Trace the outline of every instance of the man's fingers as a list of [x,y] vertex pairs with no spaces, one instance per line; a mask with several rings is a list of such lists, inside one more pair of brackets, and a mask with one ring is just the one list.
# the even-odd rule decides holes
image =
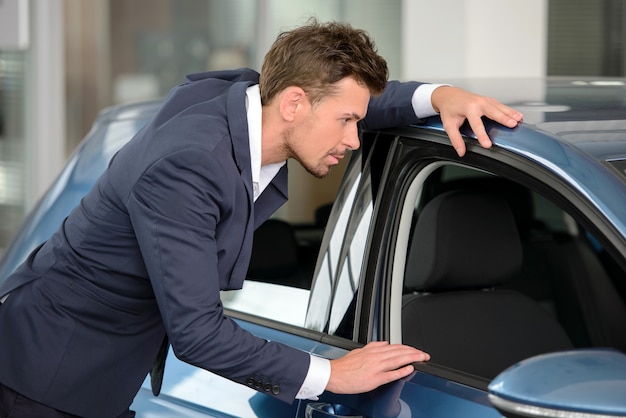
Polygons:
[[501,103],[495,99],[470,93],[461,89],[448,86],[441,86],[434,91],[431,97],[433,108],[440,113],[444,127],[458,155],[463,156],[466,152],[466,147],[459,130],[464,121],[468,121],[481,146],[489,148],[493,145],[486,132],[482,118],[486,117],[510,128],[517,126],[523,119],[523,115],[514,109]]
[[493,120],[507,127],[512,128],[518,125],[523,119],[523,114],[519,112],[514,109],[500,103],[494,100],[495,104],[483,113],[484,115]]
[[375,362],[375,366],[380,370],[385,371],[394,370],[411,363],[415,362],[428,361],[430,358],[429,354],[410,346],[399,344],[392,344],[376,342],[368,344],[361,349],[363,355],[371,356]]
[[395,345],[390,345],[384,352],[380,353],[381,358],[379,364],[382,370],[394,370],[411,363],[416,362],[426,361],[430,359],[430,356],[426,353],[409,346],[397,344]]
[[457,123],[449,123],[445,121],[442,116],[443,127],[449,138],[452,145],[455,149],[460,158],[465,155],[466,150],[466,146],[459,129],[460,125],[455,124]]
[[415,371],[415,368],[411,365],[407,365],[400,368],[389,371],[384,375],[384,379],[381,382],[379,386],[385,384],[401,379],[409,375]]
[[331,360],[331,374],[326,389],[335,393],[363,393],[374,389],[383,384],[405,377],[413,371],[412,363],[430,360],[430,355],[412,347],[400,344],[390,344],[383,342],[373,342],[359,349],[355,349],[339,359]]
[[468,116],[468,121],[473,131],[482,147],[486,148],[490,148],[492,146],[492,142],[486,132],[484,124],[481,117],[477,117],[469,118]]
[[511,128],[516,126],[523,121],[523,114],[516,110],[505,105],[498,103],[499,109],[509,120],[503,120],[501,123]]

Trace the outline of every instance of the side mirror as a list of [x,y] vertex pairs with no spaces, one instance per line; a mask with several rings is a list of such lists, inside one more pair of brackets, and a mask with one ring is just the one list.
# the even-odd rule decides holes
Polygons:
[[597,418],[626,417],[626,355],[618,351],[610,349],[584,349],[546,354],[527,359],[509,368],[496,377],[488,387],[490,399],[495,408],[507,418],[538,417],[571,418]]

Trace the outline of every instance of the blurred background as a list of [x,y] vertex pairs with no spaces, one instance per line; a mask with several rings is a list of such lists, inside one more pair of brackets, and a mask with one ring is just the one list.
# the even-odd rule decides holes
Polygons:
[[[28,211],[42,195],[86,133],[100,110],[115,104],[163,97],[170,88],[182,82],[187,73],[246,66],[259,70],[264,55],[278,33],[304,23],[312,15],[323,21],[343,21],[368,31],[389,64],[392,79],[446,81],[462,78],[542,77],[548,75],[609,77],[626,75],[626,0],[611,0],[241,0],[0,0],[0,254]],[[293,222],[309,222],[316,204],[333,200],[340,172],[321,182],[290,166],[291,202],[281,215]]]

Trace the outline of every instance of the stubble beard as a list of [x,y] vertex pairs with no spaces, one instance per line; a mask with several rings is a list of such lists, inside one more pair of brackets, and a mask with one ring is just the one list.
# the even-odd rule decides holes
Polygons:
[[324,178],[329,174],[331,170],[331,166],[326,166],[320,165],[313,167],[306,165],[302,162],[299,163],[305,168],[306,172],[307,171],[314,176],[319,179],[323,179]]
[[315,177],[319,179],[325,178],[330,172],[332,166],[325,165],[321,163],[316,165],[310,164],[304,160],[300,159],[298,155],[294,154],[293,157],[306,171]]
[[296,160],[306,171],[315,177],[321,179],[326,177],[330,172],[332,166],[326,165],[321,162],[315,165],[303,160],[293,148],[289,145],[290,143],[289,139],[292,138],[292,132],[289,130],[283,134],[285,139],[283,142],[285,155]]

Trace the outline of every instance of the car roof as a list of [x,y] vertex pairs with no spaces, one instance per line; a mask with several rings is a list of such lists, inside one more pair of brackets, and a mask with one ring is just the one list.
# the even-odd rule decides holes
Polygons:
[[[534,79],[478,79],[456,80],[453,84],[481,94],[491,96],[522,112],[524,116],[524,123],[534,130],[542,131],[558,137],[560,142],[571,144],[600,161],[626,160],[626,79],[620,78],[549,77]],[[439,128],[437,120],[429,122],[435,128]],[[503,132],[493,132],[496,137]]]

